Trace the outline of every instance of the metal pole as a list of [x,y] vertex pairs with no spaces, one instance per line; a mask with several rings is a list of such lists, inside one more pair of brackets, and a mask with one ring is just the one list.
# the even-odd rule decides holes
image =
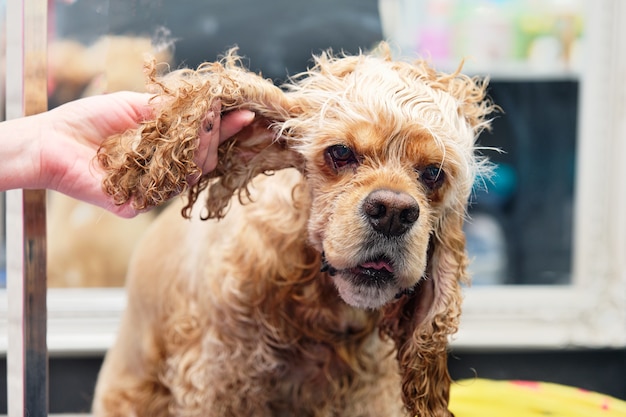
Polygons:
[[[8,413],[10,417],[42,417],[48,415],[48,357],[46,340],[47,320],[46,295],[46,211],[44,190],[16,190],[7,192],[6,198],[7,266],[7,283],[9,326],[7,361]],[[47,0],[15,0],[7,2],[7,71],[6,86],[8,119],[47,111]]]

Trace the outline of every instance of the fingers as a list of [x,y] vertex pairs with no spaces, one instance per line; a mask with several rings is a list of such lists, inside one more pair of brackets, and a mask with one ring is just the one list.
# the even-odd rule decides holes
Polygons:
[[197,165],[201,168],[203,175],[213,170],[217,164],[217,148],[219,145],[219,134],[221,122],[220,111],[221,113],[221,102],[216,101],[212,106],[201,126],[200,131],[198,136],[199,142],[195,160]]
[[203,173],[207,173],[213,170],[217,165],[217,150],[220,143],[219,138],[220,140],[221,116],[221,102],[218,100],[213,104],[210,116],[212,120],[212,125],[210,133],[211,136],[208,148],[208,154],[205,159],[202,169]]
[[199,143],[196,158],[197,165],[202,169],[202,173],[206,174],[212,171],[217,165],[217,149],[219,145],[237,133],[244,127],[251,123],[254,118],[254,113],[247,110],[240,110],[229,113],[222,118],[220,117],[221,111],[221,102],[216,101],[207,115],[201,126],[199,134]]
[[132,99],[134,101],[131,103],[135,106],[136,116],[136,122],[142,122],[153,119],[155,117],[154,112],[154,107],[151,103],[152,99],[154,98],[154,94],[144,93],[133,93],[134,95]]
[[107,205],[103,207],[114,214],[122,218],[131,219],[142,213],[132,207],[131,201],[128,202],[120,206],[112,205]]
[[223,118],[221,122],[220,136],[219,140],[220,144],[230,138],[253,121],[255,116],[254,112],[247,110],[239,110],[226,114]]

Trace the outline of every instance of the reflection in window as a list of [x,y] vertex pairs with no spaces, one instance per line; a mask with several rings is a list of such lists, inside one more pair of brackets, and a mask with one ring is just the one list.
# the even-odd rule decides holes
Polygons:
[[[50,11],[50,25],[54,30],[49,39],[49,107],[53,108],[68,101],[97,94],[124,90],[145,91],[144,61],[148,55],[160,63],[173,65],[174,45],[170,32],[165,28],[164,1],[126,1],[86,0],[74,2],[56,1]],[[151,212],[129,220],[120,218],[103,209],[72,199],[59,193],[48,192],[47,228],[48,256],[48,286],[54,288],[77,287],[118,287],[124,285],[126,270],[135,244],[156,216],[156,212]]]

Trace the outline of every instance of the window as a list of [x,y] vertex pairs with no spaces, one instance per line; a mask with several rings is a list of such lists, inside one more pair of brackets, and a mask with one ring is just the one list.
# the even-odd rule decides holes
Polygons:
[[[602,0],[591,4],[579,2],[584,20],[579,67],[512,65],[510,61],[497,61],[502,45],[495,43],[492,56],[473,49],[473,53],[490,64],[484,68],[468,61],[465,70],[479,74],[491,74],[495,93],[505,100],[521,94],[531,98],[525,108],[499,101],[506,112],[494,123],[504,125],[502,132],[483,136],[484,144],[505,148],[506,154],[490,154],[498,164],[498,175],[488,196],[477,195],[467,239],[475,261],[476,284],[467,290],[461,329],[454,343],[461,348],[515,348],[581,346],[626,346],[626,219],[626,168],[622,161],[626,159],[626,85],[623,80],[626,67],[626,30],[621,23],[626,17],[626,4],[619,0]],[[78,354],[103,352],[113,340],[125,299],[123,288],[74,288],[50,288],[48,294],[48,346],[51,354]],[[88,48],[112,34],[126,33],[127,24],[140,15],[134,8],[140,4],[151,12],[141,14],[141,36],[162,41],[184,10],[166,11],[167,2],[130,2],[96,0],[80,2],[53,2],[54,34],[49,41],[51,50],[72,39],[69,32],[84,34],[83,44],[72,45],[90,57]],[[469,6],[475,2],[444,0],[434,1],[380,0],[383,27],[396,16],[415,17],[410,7],[430,4],[433,13],[458,13],[451,5]],[[98,82],[113,80],[113,73],[101,78],[107,62],[105,53],[91,63],[99,67],[78,85],[65,84],[50,96],[51,105],[99,87]],[[337,19],[357,13],[365,36],[351,44],[366,47],[382,35],[371,28],[378,23],[362,1],[345,1],[346,13],[333,13]],[[441,59],[441,66],[452,65],[446,58],[454,55],[441,46],[450,32],[443,31],[445,15],[438,15],[441,20],[433,19],[426,33],[430,40],[432,58]],[[218,16],[191,7],[186,11],[201,17],[193,22],[204,36],[217,33]],[[6,351],[7,295],[0,290],[0,351]],[[186,63],[193,66],[200,50],[185,42],[175,53],[189,53]],[[411,22],[403,19],[396,32],[383,36],[404,38]],[[536,140],[537,131],[545,136],[542,142],[519,143],[519,130],[528,129],[521,135]],[[86,19],[72,19],[69,7],[80,7]],[[555,51],[550,40],[538,46],[544,55]],[[302,28],[301,37],[293,41],[302,46],[311,34]],[[537,2],[521,1],[496,2],[513,7]],[[220,50],[237,41],[223,38],[216,48]],[[51,75],[60,87],[62,73],[51,68]],[[294,64],[285,58],[281,67],[293,72]],[[482,39],[463,39],[465,45],[478,42]],[[497,20],[491,20],[493,30],[501,30]],[[404,49],[415,50],[415,45],[403,44]],[[309,50],[304,47],[298,53],[309,56]],[[199,41],[188,32],[186,40]],[[479,11],[464,11],[475,18]],[[462,22],[465,28],[473,23],[468,19]],[[487,202],[490,197],[505,200]],[[99,45],[111,52],[110,45]]]

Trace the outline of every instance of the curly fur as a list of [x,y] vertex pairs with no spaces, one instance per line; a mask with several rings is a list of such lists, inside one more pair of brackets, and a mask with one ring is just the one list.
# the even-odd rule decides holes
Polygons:
[[[121,205],[130,200],[139,209],[156,205],[187,188],[188,202],[169,208],[149,230],[129,269],[129,302],[116,343],[108,353],[97,384],[94,406],[95,416],[404,416],[450,416],[447,406],[451,381],[446,366],[448,341],[459,325],[462,282],[467,281],[465,243],[462,227],[472,183],[488,165],[475,151],[475,141],[495,107],[486,97],[486,82],[459,74],[441,74],[422,61],[408,62],[393,59],[385,44],[376,51],[355,56],[319,55],[312,69],[295,77],[282,89],[243,68],[233,50],[220,62],[158,76],[152,63],[149,78],[155,93],[155,120],[147,120],[141,128],[110,139],[102,148],[98,158],[109,174],[103,186]],[[196,182],[201,171],[193,160],[199,133],[210,125],[207,116],[218,101],[225,112],[244,107],[258,114],[254,123],[221,146],[217,170]]]

